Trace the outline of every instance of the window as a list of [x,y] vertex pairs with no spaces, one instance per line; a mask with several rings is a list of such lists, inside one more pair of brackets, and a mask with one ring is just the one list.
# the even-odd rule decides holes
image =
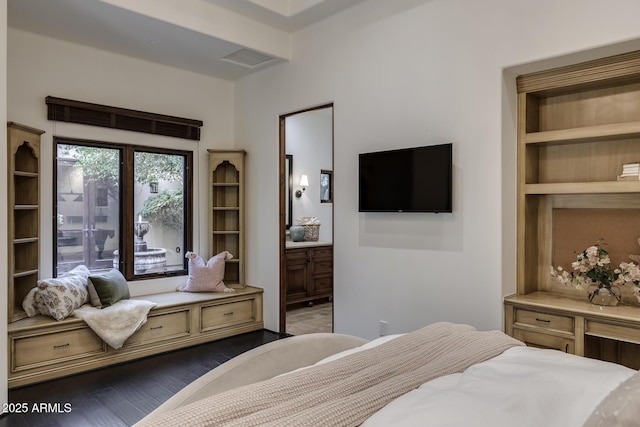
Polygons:
[[55,138],[57,154],[55,162],[55,201],[54,211],[56,220],[54,270],[59,275],[82,263],[94,272],[116,268],[122,271],[128,280],[142,279],[169,275],[186,274],[185,248],[191,247],[192,152],[118,144]]

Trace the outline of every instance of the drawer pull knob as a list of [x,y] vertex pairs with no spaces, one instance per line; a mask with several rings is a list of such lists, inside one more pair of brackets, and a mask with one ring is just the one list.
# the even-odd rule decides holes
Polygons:
[[230,312],[224,313],[224,316],[230,316],[234,314],[234,312],[232,311]]
[[150,330],[155,330],[162,329],[163,327],[163,325],[159,325],[161,326],[151,327],[150,326]]
[[70,346],[70,344],[68,343],[60,345],[54,345],[53,347],[54,351],[56,349],[60,349],[65,348]]
[[544,319],[536,318],[536,321],[546,323],[550,323],[550,320]]

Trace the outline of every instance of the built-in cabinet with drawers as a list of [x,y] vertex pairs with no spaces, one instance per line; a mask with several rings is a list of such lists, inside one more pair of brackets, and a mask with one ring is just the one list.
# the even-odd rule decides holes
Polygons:
[[312,302],[333,297],[333,246],[329,244],[315,244],[308,241],[298,245],[291,243],[285,250],[285,277],[286,299],[287,305]]
[[40,224],[40,138],[44,131],[13,122],[8,122],[7,133],[8,154],[7,158],[8,180],[8,292],[8,321],[12,322],[25,318],[26,314],[22,308],[22,301],[30,290],[36,286],[39,274]]
[[205,293],[169,292],[135,297],[157,303],[148,315],[146,323],[126,340],[122,348],[115,350],[108,345],[81,319],[73,316],[60,321],[41,315],[28,318],[19,310],[23,299],[29,290],[36,286],[38,269],[39,192],[39,136],[41,131],[9,123],[9,177],[10,225],[9,313],[8,340],[9,362],[8,387],[16,387],[102,367],[264,328],[263,317],[263,289],[246,285],[244,278],[244,150],[209,150],[210,171],[209,214],[210,248],[211,255],[227,250],[235,256],[225,264],[225,284],[236,289],[229,293]]
[[580,355],[621,363],[636,369],[640,368],[640,308],[628,285],[624,290],[622,303],[616,307],[597,306],[588,302],[586,292],[557,284],[550,274],[551,266],[561,266],[570,271],[575,255],[604,237],[613,264],[630,261],[629,255],[640,254],[640,186],[640,180],[618,180],[624,163],[640,162],[640,51],[517,77],[518,106],[517,215],[517,294],[505,298],[505,331],[532,346],[553,348]]
[[172,292],[136,297],[154,302],[158,305],[150,311],[146,323],[127,340],[121,349],[115,350],[109,346],[79,318],[69,317],[59,322],[44,316],[32,317],[10,324],[8,330],[10,361],[8,380],[9,387],[20,386],[110,365],[256,330],[263,329],[262,289],[247,286],[230,293],[200,293]]

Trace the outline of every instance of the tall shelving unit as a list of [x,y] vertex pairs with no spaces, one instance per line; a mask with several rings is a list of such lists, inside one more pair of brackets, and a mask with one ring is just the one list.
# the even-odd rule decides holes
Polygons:
[[586,293],[556,285],[550,275],[550,267],[559,265],[570,271],[576,253],[605,237],[613,264],[629,260],[628,255],[640,253],[640,181],[616,181],[623,164],[640,161],[640,51],[517,77],[518,109],[517,272],[517,294],[505,298],[505,331],[532,346],[555,348],[580,355],[612,361],[640,369],[640,308],[628,289],[624,295],[623,304],[617,307],[596,307],[587,302]]
[[226,250],[233,254],[233,258],[226,261],[224,282],[227,286],[236,287],[246,287],[244,271],[245,265],[244,230],[244,178],[246,150],[225,150],[209,149],[209,250],[211,256]]
[[7,158],[8,180],[8,321],[13,322],[26,317],[26,313],[22,310],[22,301],[31,289],[37,285],[39,267],[40,231],[40,138],[44,131],[13,122],[8,122],[8,154]]

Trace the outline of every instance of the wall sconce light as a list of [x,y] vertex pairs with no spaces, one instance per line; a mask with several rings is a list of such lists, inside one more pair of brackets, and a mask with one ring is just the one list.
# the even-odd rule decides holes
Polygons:
[[308,185],[309,185],[307,175],[301,175],[300,181],[300,185],[302,188],[302,190],[296,190],[295,194],[296,198],[300,198]]
[[158,185],[159,185],[157,181],[152,181],[149,183],[150,189],[150,193],[158,193]]

